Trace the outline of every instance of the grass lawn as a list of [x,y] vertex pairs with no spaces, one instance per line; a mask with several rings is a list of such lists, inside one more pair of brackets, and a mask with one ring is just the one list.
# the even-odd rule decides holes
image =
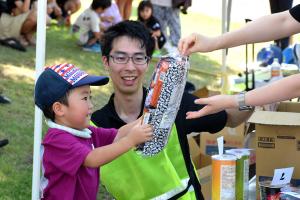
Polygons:
[[[8,105],[0,104],[0,139],[8,138],[11,143],[7,146],[0,149],[0,200],[6,200],[31,199],[31,194],[32,165],[34,110],[33,95],[35,71],[35,47],[29,47],[27,52],[23,53],[6,47],[0,46],[0,92],[12,99],[12,104]],[[46,65],[51,65],[56,63],[69,62],[79,66],[90,73],[95,74],[106,74],[101,62],[101,58],[99,54],[84,52],[79,49],[75,44],[75,39],[70,36],[67,29],[52,26],[47,31]],[[195,54],[190,57],[191,68],[199,70],[204,74],[189,74],[189,80],[194,83],[198,88],[216,83],[216,74],[220,72],[220,51],[208,54]],[[196,31],[201,31],[205,34],[216,35],[220,33],[220,20],[192,13],[186,16],[182,16],[182,29],[183,35]],[[104,87],[93,88],[93,99],[96,109],[104,105],[108,99],[112,89],[110,84]],[[235,66],[236,63],[242,62],[242,56],[244,51],[235,49],[235,56],[229,58],[229,64]],[[148,71],[146,81],[152,73],[153,65],[157,60],[153,60],[151,66]],[[238,27],[238,24],[233,24],[233,27]],[[44,130],[47,128],[44,124]]]

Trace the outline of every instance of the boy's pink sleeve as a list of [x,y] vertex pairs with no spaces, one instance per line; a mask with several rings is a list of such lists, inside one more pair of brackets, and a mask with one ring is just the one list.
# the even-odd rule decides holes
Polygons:
[[118,130],[114,128],[108,128],[110,129],[104,128],[89,127],[89,129],[93,132],[92,135],[95,147],[99,147],[107,145],[112,144],[117,134]]

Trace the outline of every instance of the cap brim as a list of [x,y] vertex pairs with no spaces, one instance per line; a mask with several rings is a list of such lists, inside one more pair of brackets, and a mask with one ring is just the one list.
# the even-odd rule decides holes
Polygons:
[[107,84],[109,82],[109,78],[106,76],[95,76],[89,75],[85,77],[79,81],[75,84],[74,83],[73,87],[77,87],[81,86],[86,85],[98,86]]

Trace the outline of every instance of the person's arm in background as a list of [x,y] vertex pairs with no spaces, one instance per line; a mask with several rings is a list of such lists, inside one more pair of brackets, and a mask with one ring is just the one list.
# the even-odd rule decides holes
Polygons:
[[241,28],[234,31],[228,32],[222,35],[215,37],[207,37],[200,34],[194,33],[187,37],[180,40],[178,46],[179,52],[184,55],[189,55],[195,52],[208,52],[220,49],[228,48],[238,46],[243,44],[250,43],[264,42],[281,38],[295,34],[300,32],[300,25],[298,21],[293,18],[289,11],[285,11],[283,12],[265,16],[258,19],[247,24]]
[[24,13],[30,10],[30,6],[31,0],[26,0],[22,1],[15,1],[15,2],[17,9],[21,12],[19,13]]
[[[245,104],[251,106],[259,106],[267,104],[291,99],[296,97],[300,97],[300,74],[296,74],[282,79],[260,88],[255,89],[250,91],[245,94]],[[187,112],[187,118],[189,119],[196,118],[221,111],[222,110],[230,108],[238,108],[237,95],[217,95],[207,98],[202,98],[195,100],[195,103],[200,104],[206,104],[205,107],[198,111],[191,112]]]

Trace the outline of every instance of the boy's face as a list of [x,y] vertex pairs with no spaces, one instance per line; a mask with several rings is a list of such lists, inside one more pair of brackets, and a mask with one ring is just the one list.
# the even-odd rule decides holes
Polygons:
[[[130,38],[126,36],[120,36],[122,37],[115,38],[112,44],[112,49],[109,58],[102,57],[104,65],[109,72],[111,80],[113,84],[115,92],[123,94],[133,94],[137,92],[141,89],[145,73],[148,68],[149,62],[145,62],[142,64],[137,64],[133,62],[133,58],[130,58],[127,63],[122,62],[130,57],[134,57],[134,60],[138,61],[139,59],[143,62],[146,55],[146,51],[145,47],[141,48],[140,41]],[[123,64],[118,63],[120,60]]]
[[56,123],[62,124],[69,127],[76,129],[81,130],[88,127],[90,122],[90,118],[92,113],[92,110],[93,106],[91,102],[91,92],[90,87],[89,85],[85,85],[71,90],[69,95],[68,98],[68,106],[62,104],[62,115],[55,118],[57,119]]

